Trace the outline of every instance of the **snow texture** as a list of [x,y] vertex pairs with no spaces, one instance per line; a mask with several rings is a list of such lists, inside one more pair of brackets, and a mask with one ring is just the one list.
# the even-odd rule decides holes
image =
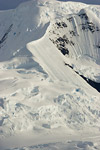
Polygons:
[[[90,85],[77,74],[74,72],[76,71],[81,75],[83,75],[89,79],[100,83],[100,11],[99,6],[92,6],[80,3],[68,2],[63,2],[52,0],[34,0],[22,4],[13,10],[3,11],[0,12],[0,86],[0,140],[1,150],[6,149],[22,150],[41,149],[47,150],[52,149],[63,149],[92,150],[99,149],[100,141],[98,140],[97,145],[94,137],[92,141],[89,137],[94,135],[100,137],[100,93]],[[15,142],[11,144],[12,139],[16,136],[20,137],[20,134],[25,133],[31,133],[34,138],[38,133],[37,140],[40,136],[40,142],[34,143],[33,144],[32,139],[30,145],[28,139],[22,144]],[[45,143],[46,138],[41,136],[45,133],[49,136],[52,133],[56,133],[53,135],[57,135],[56,131],[59,136],[53,137]],[[67,140],[64,144],[63,138],[69,135],[70,142]],[[87,138],[80,140],[81,134]],[[66,63],[73,67],[73,70],[65,64]],[[76,138],[74,135],[80,135]],[[60,140],[57,139],[60,137]]]

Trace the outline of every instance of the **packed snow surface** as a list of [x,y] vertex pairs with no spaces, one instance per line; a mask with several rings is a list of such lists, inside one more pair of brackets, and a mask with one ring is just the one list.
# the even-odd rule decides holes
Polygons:
[[27,150],[44,149],[42,150],[59,149],[65,150],[64,149],[90,150],[100,149],[100,93],[86,82],[80,75],[84,75],[86,78],[94,81],[100,83],[100,10],[98,6],[90,6],[82,3],[66,2],[62,2],[54,0],[34,0],[22,4],[14,10],[0,12],[0,21],[1,19],[0,28],[0,146],[0,150],[7,149],[20,150],[22,149]]

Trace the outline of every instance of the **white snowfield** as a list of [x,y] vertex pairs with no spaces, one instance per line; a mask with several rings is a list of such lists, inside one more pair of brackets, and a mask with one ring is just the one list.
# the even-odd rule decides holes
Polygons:
[[[22,4],[14,10],[4,11],[0,11],[0,90],[0,150],[43,150],[95,150],[100,150],[100,93],[86,82],[80,75],[83,75],[89,79],[100,83],[100,11],[98,6],[90,6],[82,3],[64,2],[53,0],[34,0]],[[60,51],[65,50],[66,54],[64,56]],[[66,64],[70,64],[70,67]]]

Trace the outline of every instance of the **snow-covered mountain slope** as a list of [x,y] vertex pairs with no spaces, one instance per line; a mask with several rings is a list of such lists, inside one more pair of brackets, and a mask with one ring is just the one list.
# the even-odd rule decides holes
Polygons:
[[33,135],[44,132],[49,134],[55,132],[59,133],[63,129],[65,133],[77,133],[79,129],[81,132],[89,130],[88,132],[94,133],[95,129],[95,134],[100,132],[100,93],[86,82],[79,74],[83,75],[89,79],[100,83],[100,18],[100,11],[97,6],[90,6],[82,3],[62,2],[54,0],[33,0],[33,1],[22,4],[14,10],[0,12],[0,18],[1,22],[0,27],[0,138],[18,134],[31,131]]
[[[4,10],[13,9],[17,7],[19,5],[24,2],[30,1],[32,0],[0,0],[0,10]],[[73,2],[80,2],[88,4],[100,5],[100,1],[98,0],[94,0],[96,1],[92,0],[87,0],[89,1],[83,0],[73,0]],[[69,0],[57,0],[59,1],[63,1],[61,2],[65,1],[63,2],[67,1],[66,2]]]
[[[88,4],[99,5],[100,5],[100,1],[98,0],[94,0],[96,1],[92,0],[87,0],[89,1],[83,0],[73,0],[73,2],[80,2]],[[59,0],[57,1],[67,2],[69,0]]]
[[[67,56],[71,64],[71,66],[82,73],[83,75],[84,73],[84,69],[86,70],[85,75],[86,76],[89,78],[94,78],[92,75],[93,74],[95,74],[90,70],[97,68],[97,71],[93,71],[98,73],[100,61],[100,21],[94,13],[87,8],[87,9],[83,9],[77,14],[66,16],[62,20],[58,19],[54,22],[52,23],[51,28],[49,31],[49,36],[50,40],[54,43],[63,54]],[[100,79],[98,75],[97,74],[98,78],[94,79],[99,81]],[[82,62],[81,67],[80,65],[80,61]],[[87,73],[89,70],[89,74]],[[91,72],[91,76],[90,73],[90,71]],[[90,62],[91,60],[91,64]]]

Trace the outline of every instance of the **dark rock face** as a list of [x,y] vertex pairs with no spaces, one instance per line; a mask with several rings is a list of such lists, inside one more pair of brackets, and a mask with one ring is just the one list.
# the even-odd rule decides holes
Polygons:
[[67,55],[66,54],[68,55],[69,54],[69,50],[67,48],[61,47],[59,49],[63,55]]
[[99,29],[96,30],[96,29],[95,25],[91,22],[87,22],[84,24],[82,24],[82,30],[84,30],[88,31],[88,30],[92,32],[92,33],[96,31],[99,31]]
[[86,13],[83,13],[79,15],[82,19],[88,20],[88,17]]
[[57,47],[62,53],[62,54],[67,55],[65,54],[69,54],[69,52],[68,47],[67,49],[65,45],[69,43],[70,42],[66,36],[62,36],[64,37],[59,37],[55,42],[55,43]]
[[[67,55],[65,54],[69,55],[69,51],[67,47],[65,46],[69,44],[69,45],[74,46],[75,44],[72,40],[68,39],[69,38],[65,35],[61,36],[63,37],[58,37],[56,40],[50,39],[57,47],[62,53],[62,54]],[[63,22],[56,22],[55,25],[57,29],[62,28],[67,28],[67,24]],[[72,36],[76,36],[76,35],[75,31],[70,31],[70,33]],[[55,32],[52,33],[55,34]]]
[[[70,15],[63,19],[63,21],[60,21],[60,20],[54,23],[51,30],[49,31],[50,33],[50,40],[55,44],[58,49],[59,50],[60,50],[63,55],[67,55],[72,56],[71,53],[76,50],[77,51],[77,47],[81,52],[85,51],[85,46],[83,45],[82,47],[82,43],[78,43],[83,40],[86,41],[86,37],[86,35],[88,40],[90,38],[89,35],[90,34],[94,36],[96,34],[94,33],[99,34],[100,30],[100,28],[95,22],[91,21],[89,20],[91,20],[87,12],[83,9],[82,9],[78,14]],[[99,40],[91,43],[95,43],[95,44],[90,46],[92,47],[97,48],[95,49],[100,49],[100,45]],[[86,42],[88,48],[89,47],[88,44],[88,43],[91,44],[88,42]],[[80,39],[80,38],[85,38],[81,40]],[[77,55],[77,52],[76,52],[75,51],[76,55]]]
[[72,31],[69,31],[72,36],[76,36],[77,35],[75,31],[74,30],[70,30]]
[[70,23],[73,19],[73,17],[70,17],[66,19],[69,21]]
[[67,26],[67,24],[63,22],[56,22],[57,28],[66,28]]
[[81,13],[83,14],[79,14],[79,16],[81,19],[85,21],[85,23],[81,24],[82,28],[82,30],[91,31],[93,33],[96,31],[100,31],[99,27],[97,27],[94,23],[89,21],[89,18],[86,13]]

